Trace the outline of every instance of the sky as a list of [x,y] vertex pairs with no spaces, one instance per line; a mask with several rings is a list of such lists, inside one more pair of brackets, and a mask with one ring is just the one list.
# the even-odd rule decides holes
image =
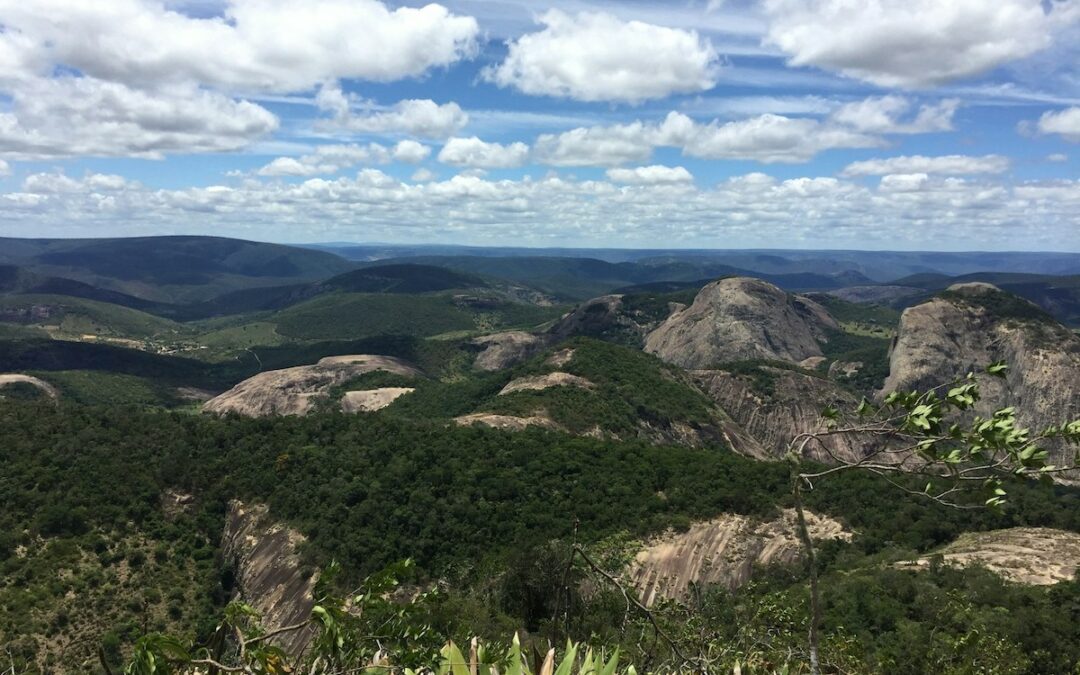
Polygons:
[[446,0],[441,4],[363,0],[0,0],[0,236],[65,237],[207,234],[292,243],[363,242],[630,248],[749,248],[1080,251],[1080,0]]

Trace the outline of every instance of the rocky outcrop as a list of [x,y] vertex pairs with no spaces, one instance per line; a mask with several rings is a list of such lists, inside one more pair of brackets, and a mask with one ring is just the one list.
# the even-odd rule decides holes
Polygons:
[[380,370],[408,377],[423,377],[422,372],[408,362],[392,357],[374,355],[331,356],[320,360],[317,364],[264,372],[245,380],[226,392],[206,402],[202,408],[206,412],[221,414],[232,412],[251,417],[274,415],[304,415],[311,411],[315,403],[326,396],[330,389],[368,372]]
[[341,401],[342,411],[347,413],[372,412],[383,409],[391,404],[401,396],[414,392],[416,388],[398,387],[387,387],[368,390],[346,392]]
[[511,381],[498,394],[505,395],[522,391],[539,391],[554,387],[574,387],[586,389],[593,389],[596,385],[587,379],[569,373],[556,371],[542,375],[521,378]]
[[[313,591],[319,574],[306,574],[296,550],[305,539],[301,534],[276,522],[269,516],[268,507],[261,505],[247,505],[234,500],[229,503],[222,543],[223,557],[234,570],[238,595],[259,613],[261,626],[267,631],[298,624],[309,618],[314,604]],[[285,632],[273,638],[274,643],[291,655],[298,655],[314,637],[314,627]]]
[[773,285],[760,280],[744,277],[732,277],[709,284],[698,293],[692,305],[671,315],[645,338],[645,350],[668,362],[687,368],[709,368],[725,362],[764,359],[798,363],[808,358],[823,355],[819,342],[826,339],[826,330],[840,327],[823,307],[809,299],[790,295]]
[[[795,534],[795,512],[789,509],[776,519],[764,521],[741,515],[725,514],[715,519],[694,524],[684,533],[669,532],[658,538],[637,554],[627,573],[645,605],[650,606],[662,599],[686,599],[695,587],[718,585],[733,589],[747,583],[755,565],[790,564],[801,558],[802,548]],[[812,538],[819,540],[832,539],[850,539],[851,535],[838,521],[812,513],[807,513],[807,522]]]
[[471,426],[480,425],[508,431],[521,431],[529,427],[539,427],[554,430],[560,430],[559,425],[549,418],[541,415],[534,415],[527,417],[520,417],[487,413],[475,413],[455,418],[454,421],[461,426]]
[[[980,565],[1015,583],[1035,585],[1048,585],[1076,579],[1080,565],[1080,533],[1045,528],[1025,528],[1021,527],[1002,530],[964,533],[954,542],[946,546],[936,554],[943,564],[961,567]],[[932,564],[933,554],[908,564],[924,568]]]
[[[744,432],[757,441],[769,458],[779,458],[785,454],[789,443],[800,433],[825,430],[821,413],[828,405],[843,410],[854,410],[859,401],[852,394],[835,383],[820,377],[778,367],[761,366],[754,377],[721,370],[701,370],[690,372],[699,388],[728,413]],[[852,459],[864,456],[874,442],[872,438],[838,435],[823,439],[822,444],[812,444],[806,448],[806,456],[819,461],[832,462],[833,458]],[[732,445],[733,449],[740,451],[739,445]]]
[[523,361],[544,349],[549,343],[548,338],[521,331],[509,331],[480,337],[473,340],[471,345],[480,350],[474,361],[474,367],[481,370],[494,371],[505,369]]
[[26,384],[38,389],[47,396],[54,399],[59,398],[59,392],[54,386],[38,378],[22,374],[0,374],[0,397],[3,397],[3,388],[9,386],[19,384]]
[[[1080,337],[1041,312],[1035,305],[984,283],[952,285],[942,296],[904,311],[890,357],[890,372],[882,393],[897,390],[922,390],[949,382],[998,361],[1005,361],[1009,366],[1006,379],[984,378],[981,389],[982,397],[974,412],[984,416],[1003,406],[1016,406],[1019,424],[1037,429],[1046,426],[1080,418]],[[1064,453],[1072,454],[1064,446],[1048,447],[1061,460]]]

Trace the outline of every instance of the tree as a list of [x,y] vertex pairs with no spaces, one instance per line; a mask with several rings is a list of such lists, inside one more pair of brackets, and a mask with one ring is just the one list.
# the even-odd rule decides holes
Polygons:
[[[892,486],[914,496],[956,509],[1001,508],[1007,503],[1007,482],[1028,479],[1051,480],[1052,476],[1076,472],[1080,462],[1080,449],[1062,465],[1051,465],[1046,441],[1080,447],[1080,419],[1034,432],[1018,425],[1015,407],[1001,408],[985,419],[970,412],[980,399],[980,377],[1004,377],[1008,366],[999,362],[988,367],[984,375],[969,374],[964,378],[921,392],[891,392],[877,406],[864,399],[852,418],[831,407],[823,412],[824,428],[800,434],[789,443],[787,457],[791,465],[791,486],[796,513],[796,533],[804,548],[809,574],[811,613],[808,632],[810,670],[813,675],[821,673],[819,647],[822,617],[817,554],[806,522],[803,493],[815,489],[818,480],[843,472],[862,471],[880,476]],[[856,460],[833,454],[823,440],[836,435],[851,435],[874,439],[873,448]],[[807,450],[816,444],[833,460],[828,468],[807,469],[803,459]],[[910,486],[915,479],[927,481],[921,489]]]

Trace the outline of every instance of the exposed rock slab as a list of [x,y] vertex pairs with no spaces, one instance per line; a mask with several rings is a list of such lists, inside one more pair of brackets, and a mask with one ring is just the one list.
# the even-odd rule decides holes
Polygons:
[[27,384],[37,388],[51,398],[55,399],[59,397],[59,391],[52,385],[38,378],[32,376],[21,374],[0,374],[0,391],[4,387],[16,384]]
[[[1080,533],[1046,528],[1021,528],[965,533],[939,552],[945,564],[958,566],[981,565],[1012,582],[1033,585],[1048,585],[1075,579],[1080,568]],[[931,555],[912,563],[921,567],[930,565]]]
[[341,401],[342,410],[347,413],[372,412],[383,409],[402,396],[414,392],[416,388],[396,387],[387,387],[368,390],[346,392]]
[[668,362],[687,368],[709,368],[725,362],[760,359],[785,361],[795,363],[823,355],[819,343],[826,338],[826,329],[838,329],[838,325],[823,307],[809,299],[790,295],[773,285],[757,279],[742,277],[732,277],[709,284],[698,293],[692,305],[671,315],[645,338],[645,350]]
[[[795,513],[790,509],[774,520],[764,521],[741,515],[726,514],[712,520],[693,524],[687,532],[662,535],[637,554],[627,573],[645,605],[650,606],[662,599],[686,599],[694,586],[721,585],[730,589],[737,588],[748,581],[754,565],[773,564],[789,564],[801,558],[801,546],[795,534]],[[837,520],[807,512],[808,525],[813,539],[850,539],[851,535]]]
[[471,344],[481,349],[474,362],[474,367],[481,370],[490,371],[502,370],[525,360],[547,347],[548,342],[547,338],[522,331],[509,331],[480,337],[473,340]]
[[231,412],[253,417],[272,415],[303,415],[310,412],[316,401],[324,397],[331,388],[365,373],[380,370],[408,377],[423,377],[421,371],[406,361],[392,357],[374,355],[329,356],[312,365],[265,372],[243,381],[228,391],[206,402],[203,411],[221,414]]
[[[234,567],[240,597],[259,613],[261,626],[267,631],[300,623],[309,618],[314,604],[313,590],[319,574],[305,574],[296,549],[305,539],[301,534],[272,520],[265,505],[250,505],[234,500],[229,503],[222,543],[223,555]],[[301,630],[286,632],[273,638],[274,643],[290,654],[298,655],[313,638],[315,631],[312,626]]]
[[521,391],[538,391],[554,387],[564,386],[591,389],[595,387],[594,383],[587,379],[569,373],[556,371],[542,375],[516,379],[507,384],[498,394],[505,395]]
[[510,431],[520,431],[532,426],[556,430],[562,429],[554,421],[546,417],[538,415],[522,417],[484,413],[475,413],[458,417],[453,420],[458,424],[464,426],[480,425]]
[[[1048,316],[1033,319],[1010,317],[1008,313],[989,309],[1008,301],[1021,308],[1030,303],[1006,294],[990,284],[970,283],[951,286],[946,297],[938,297],[904,311],[890,357],[890,372],[882,393],[897,390],[923,390],[946,383],[998,361],[1004,361],[1010,366],[1005,380],[984,378],[981,388],[982,399],[975,407],[976,414],[986,416],[1003,406],[1016,406],[1019,424],[1037,429],[1080,418],[1080,337]],[[1071,450],[1061,445],[1048,444],[1057,465],[1071,463]]]
[[[821,413],[828,405],[843,410],[853,410],[859,402],[852,394],[835,383],[822,378],[786,369],[763,366],[761,371],[773,380],[771,393],[759,392],[746,377],[723,370],[698,370],[691,373],[699,388],[721,407],[746,433],[757,441],[769,458],[779,458],[785,454],[792,439],[801,433],[825,430]],[[847,435],[837,435],[823,439],[823,444],[812,444],[806,448],[806,456],[824,462],[834,461],[830,454],[842,459],[857,459],[864,456],[874,443],[874,439]],[[731,445],[738,452],[741,446]]]

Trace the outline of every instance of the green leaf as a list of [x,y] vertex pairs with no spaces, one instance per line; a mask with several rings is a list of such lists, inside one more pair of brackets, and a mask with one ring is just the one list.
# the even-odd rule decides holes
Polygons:
[[999,361],[992,364],[986,368],[986,372],[991,375],[996,377],[1003,378],[1006,376],[1009,367],[1005,361]]

